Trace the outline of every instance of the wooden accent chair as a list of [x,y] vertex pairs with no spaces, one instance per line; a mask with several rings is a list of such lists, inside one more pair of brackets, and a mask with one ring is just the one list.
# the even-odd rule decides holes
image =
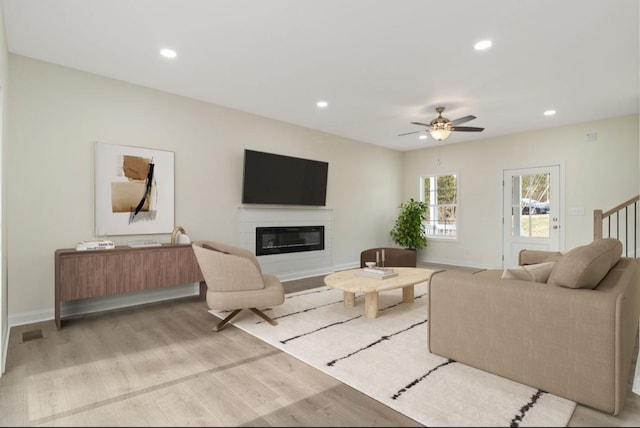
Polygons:
[[373,248],[362,251],[360,257],[360,267],[363,268],[366,266],[365,262],[376,262],[376,252],[381,253],[383,249],[385,253],[385,258],[384,267],[417,267],[417,252],[414,250],[400,248],[386,247],[380,247],[378,248]]
[[249,309],[272,325],[278,324],[257,307],[262,308],[282,304],[284,300],[284,290],[282,284],[276,276],[263,274],[258,261],[254,254],[249,250],[213,241],[194,241],[192,247],[207,286],[206,302],[210,309],[232,311],[229,315],[212,329],[218,331],[243,309]]

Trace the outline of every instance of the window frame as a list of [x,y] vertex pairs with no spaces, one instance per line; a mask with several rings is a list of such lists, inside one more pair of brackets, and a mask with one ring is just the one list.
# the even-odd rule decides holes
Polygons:
[[434,172],[421,174],[419,178],[419,199],[430,207],[428,208],[440,206],[438,205],[428,205],[425,195],[425,179],[430,178],[435,178],[443,176],[455,176],[456,194],[456,198],[454,206],[456,215],[455,228],[455,236],[440,234],[429,234],[430,226],[426,219],[423,223],[425,227],[426,236],[428,240],[439,240],[449,242],[458,242],[460,239],[460,175],[458,171],[450,171]]

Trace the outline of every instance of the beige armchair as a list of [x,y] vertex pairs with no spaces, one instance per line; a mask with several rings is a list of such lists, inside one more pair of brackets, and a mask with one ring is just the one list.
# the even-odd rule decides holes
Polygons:
[[216,310],[228,310],[232,311],[228,316],[212,329],[218,331],[243,309],[249,309],[272,325],[278,324],[259,309],[284,303],[284,289],[278,278],[272,275],[262,274],[261,268],[257,259],[251,251],[241,248],[213,241],[196,241],[191,244],[207,286],[206,302],[209,308]]

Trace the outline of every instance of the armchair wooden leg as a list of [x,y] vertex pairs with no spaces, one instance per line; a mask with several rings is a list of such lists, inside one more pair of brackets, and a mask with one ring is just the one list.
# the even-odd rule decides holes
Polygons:
[[274,326],[276,326],[278,323],[274,320],[272,319],[264,313],[256,308],[251,308],[249,309],[262,318],[270,324]]
[[[237,309],[232,312],[223,320],[215,326],[213,327],[213,331],[219,332],[229,321],[239,313],[243,309]],[[263,312],[256,308],[248,308],[253,312],[262,318],[270,324],[275,326],[279,323],[272,319]]]
[[229,321],[241,311],[241,309],[237,309],[232,312],[223,320],[215,326],[213,327],[213,331],[219,332]]

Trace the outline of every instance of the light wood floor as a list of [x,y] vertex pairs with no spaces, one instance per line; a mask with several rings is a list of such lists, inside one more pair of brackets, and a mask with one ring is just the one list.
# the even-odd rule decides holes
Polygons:
[[[352,426],[421,426],[416,422],[277,349],[230,325],[217,333],[210,330],[216,321],[207,311],[206,302],[195,297],[82,316],[65,321],[63,329],[57,332],[53,321],[14,327],[10,333],[6,372],[0,379],[0,426]],[[615,417],[581,406],[576,409],[569,426],[640,426],[640,396],[629,392],[622,415]],[[291,292],[323,285],[321,277],[285,282],[285,291]]]

